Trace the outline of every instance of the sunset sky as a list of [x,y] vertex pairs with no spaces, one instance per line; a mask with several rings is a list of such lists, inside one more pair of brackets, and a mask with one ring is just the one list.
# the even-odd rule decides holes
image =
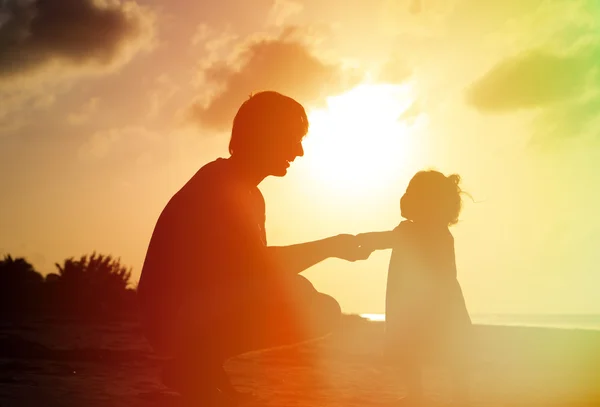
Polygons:
[[[121,257],[137,281],[154,223],[167,201],[202,164],[227,155],[228,136],[235,111],[250,93],[271,88],[300,100],[308,111],[311,128],[305,142],[306,156],[295,161],[285,178],[269,178],[260,185],[267,201],[267,232],[270,245],[295,243],[340,234],[392,229],[400,222],[399,200],[412,174],[429,167],[462,175],[464,189],[470,193],[459,224],[454,227],[459,277],[471,313],[600,313],[600,181],[600,7],[597,0],[252,0],[189,1],[179,0],[0,0],[0,255],[24,256],[43,274],[57,271],[53,263],[96,251]],[[389,251],[381,251],[360,263],[328,260],[304,273],[320,290],[337,297],[346,313],[383,313]]]

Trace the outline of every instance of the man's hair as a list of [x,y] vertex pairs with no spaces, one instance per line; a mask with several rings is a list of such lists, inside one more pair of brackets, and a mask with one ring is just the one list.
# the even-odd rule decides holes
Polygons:
[[308,131],[308,120],[305,110],[302,105],[292,98],[273,91],[264,91],[252,95],[241,105],[234,119],[229,147],[230,154],[249,153],[262,149],[272,142],[274,137],[296,137],[300,139],[305,136]]

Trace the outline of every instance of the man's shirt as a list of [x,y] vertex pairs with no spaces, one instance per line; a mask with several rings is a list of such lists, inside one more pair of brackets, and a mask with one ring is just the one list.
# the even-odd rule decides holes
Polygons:
[[219,158],[201,168],[171,199],[159,217],[148,248],[138,288],[138,292],[144,311],[157,310],[168,315],[170,311],[175,311],[183,299],[225,289],[231,285],[267,276],[273,269],[266,256],[265,207],[264,198],[257,187],[244,182],[244,177],[228,159]]

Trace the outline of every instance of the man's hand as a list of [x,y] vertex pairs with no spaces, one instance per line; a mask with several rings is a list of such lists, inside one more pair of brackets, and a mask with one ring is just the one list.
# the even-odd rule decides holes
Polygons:
[[374,250],[368,246],[361,246],[362,240],[356,236],[349,234],[341,234],[327,239],[328,251],[331,253],[329,257],[335,257],[353,262],[359,260],[366,260]]
[[353,262],[359,260],[367,260],[373,251],[391,248],[394,240],[394,232],[370,232],[360,234],[356,236],[349,234],[342,234],[315,241],[286,246],[267,247],[267,253],[277,267],[289,273],[296,274],[301,272],[328,258],[334,257]]

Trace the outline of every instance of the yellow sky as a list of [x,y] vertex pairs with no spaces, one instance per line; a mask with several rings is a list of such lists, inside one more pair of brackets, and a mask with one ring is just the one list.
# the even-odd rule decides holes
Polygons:
[[[285,179],[268,179],[260,186],[267,200],[267,231],[270,244],[293,243],[332,235],[393,228],[400,220],[398,202],[410,177],[419,169],[430,167],[459,174],[476,202],[466,201],[460,224],[454,227],[459,275],[471,312],[566,313],[600,313],[600,300],[597,295],[600,219],[594,212],[598,208],[600,109],[597,24],[599,11],[593,0],[519,1],[440,0],[260,1],[225,0],[214,6],[177,0],[165,5],[157,0],[115,1],[107,13],[98,13],[93,1],[61,1],[62,7],[79,7],[76,14],[55,8],[45,14],[54,18],[29,20],[26,13],[16,13],[16,1],[0,13],[0,252],[28,258],[41,273],[55,272],[54,263],[95,250],[120,256],[138,277],[153,226],[166,201],[203,164],[227,153],[228,131],[235,110],[252,90],[275,89],[303,101],[312,120],[304,157],[295,162]],[[346,312],[382,313],[389,251],[353,264],[330,259],[305,273],[318,288],[337,297]]]

